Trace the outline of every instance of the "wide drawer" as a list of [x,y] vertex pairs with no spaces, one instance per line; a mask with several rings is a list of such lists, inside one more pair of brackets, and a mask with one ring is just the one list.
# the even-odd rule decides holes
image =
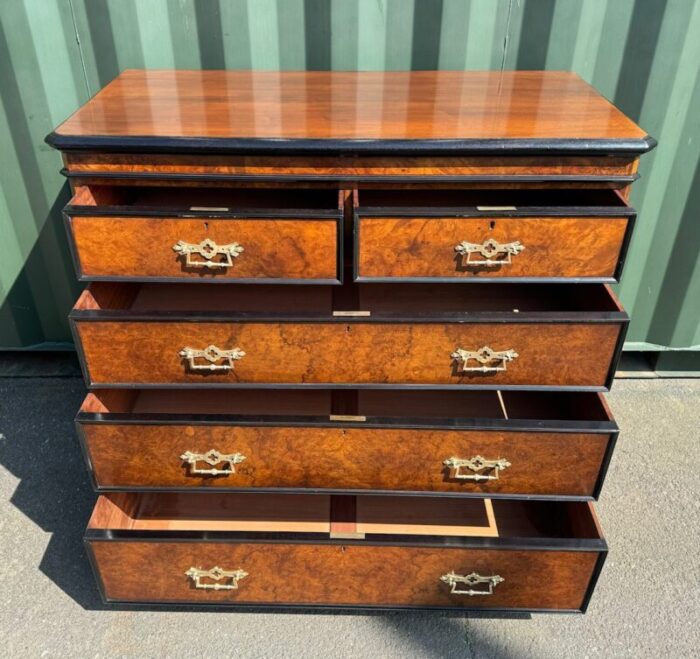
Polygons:
[[64,212],[78,276],[82,280],[141,280],[207,282],[339,283],[342,269],[342,200],[335,190],[258,190],[231,188],[122,186],[80,186]]
[[256,391],[184,390],[98,390],[87,395],[75,422],[97,490],[192,489],[274,491],[343,491],[481,496],[597,498],[619,432],[600,393],[471,391],[283,390],[266,397]]
[[619,281],[636,214],[616,190],[567,190],[502,190],[498,191],[438,190],[360,190],[355,199],[355,279],[359,281],[475,281],[486,280],[515,281]]
[[532,502],[422,499],[407,507],[405,499],[284,495],[189,494],[131,495],[118,494],[99,497],[85,539],[106,601],[169,603],[414,608],[499,609],[585,611],[607,549],[591,505],[579,502]]
[[333,297],[328,287],[279,288],[271,287],[188,287],[147,284],[94,284],[84,292],[71,315],[88,383],[92,386],[292,386],[450,387],[493,388],[525,387],[596,389],[608,388],[628,320],[611,291],[603,285],[490,285],[464,287],[406,284],[398,288],[380,284],[350,285]]

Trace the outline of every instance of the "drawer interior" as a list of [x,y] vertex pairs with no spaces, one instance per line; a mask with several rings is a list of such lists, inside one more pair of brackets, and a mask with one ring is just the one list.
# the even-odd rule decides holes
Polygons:
[[83,293],[76,304],[75,310],[114,310],[143,313],[170,311],[185,312],[262,313],[269,315],[364,316],[390,316],[415,317],[418,308],[422,317],[433,315],[490,312],[513,314],[513,321],[517,321],[517,314],[531,312],[566,313],[622,312],[621,308],[610,288],[601,284],[489,284],[477,283],[458,287],[448,284],[367,284],[347,283],[340,287],[316,286],[291,286],[258,285],[254,287],[234,284],[224,286],[202,283],[192,286],[176,284],[93,282]]
[[342,197],[338,190],[328,189],[282,189],[268,188],[264,189],[229,187],[198,187],[179,184],[175,186],[137,186],[117,185],[113,186],[85,185],[77,187],[69,205],[76,206],[115,207],[165,211],[169,210],[177,212],[198,211],[226,212],[236,210],[252,210],[261,209],[274,211],[301,210],[323,210],[336,213],[343,205]]
[[80,410],[84,413],[115,414],[130,414],[136,417],[151,414],[182,415],[205,415],[292,416],[327,417],[338,415],[369,418],[415,418],[588,421],[613,421],[602,395],[592,392],[471,391],[315,390],[278,390],[272,397],[255,390],[219,390],[145,389],[141,390],[96,390],[88,394]]
[[114,532],[131,531],[211,531],[322,533],[334,537],[350,537],[361,538],[365,535],[468,536],[511,538],[552,538],[603,539],[591,504],[584,502],[552,501],[539,502],[428,497],[405,497],[248,494],[208,493],[113,493],[99,497],[87,528]]
[[481,210],[485,212],[511,210],[526,208],[613,208],[626,209],[630,206],[616,190],[588,188],[554,189],[412,189],[362,189],[357,192],[355,202],[361,210],[368,209],[379,210],[383,209],[410,210],[418,211],[425,209],[462,209]]

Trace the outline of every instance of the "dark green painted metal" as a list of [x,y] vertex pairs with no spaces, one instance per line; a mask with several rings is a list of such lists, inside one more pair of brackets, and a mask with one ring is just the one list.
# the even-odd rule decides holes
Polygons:
[[619,293],[632,318],[627,347],[632,349],[699,348],[700,342],[700,139],[700,0],[40,0],[3,0],[0,9],[0,347],[26,347],[71,340],[65,318],[78,291],[58,212],[67,199],[67,187],[59,174],[61,157],[44,145],[42,137],[124,68],[215,68],[375,70],[428,69],[564,69],[577,71],[659,140],[659,147],[641,160],[642,179],[634,186],[632,200],[640,215]]

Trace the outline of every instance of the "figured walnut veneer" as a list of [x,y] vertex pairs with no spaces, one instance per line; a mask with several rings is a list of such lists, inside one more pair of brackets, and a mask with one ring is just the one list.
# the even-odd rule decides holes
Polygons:
[[[137,423],[81,424],[89,459],[98,487],[254,488],[291,488],[521,494],[592,496],[610,436],[605,434],[409,429],[228,426],[210,422],[206,424],[145,425]],[[451,457],[470,458],[477,455],[493,458],[505,457],[512,465],[500,473],[498,480],[478,481],[454,479],[442,462]],[[194,474],[179,457],[186,451],[204,453],[214,447],[221,453],[240,453],[246,456],[231,475],[210,476]]]
[[[336,323],[174,322],[84,321],[77,320],[75,324],[91,385],[118,384],[293,384],[325,383],[461,385],[507,384],[512,385],[605,386],[621,328],[621,324],[556,323],[507,324],[431,323]],[[507,370],[495,373],[464,373],[450,355],[459,347],[476,351],[487,344],[496,350],[516,349],[520,357],[507,364]],[[228,372],[189,371],[179,352],[186,346],[203,349],[212,344],[224,349],[240,348],[247,354]]]
[[[78,216],[70,218],[70,229],[73,235],[83,277],[126,277],[138,279],[161,278],[200,280],[261,279],[335,280],[338,276],[337,250],[337,224],[335,220],[206,218],[195,219],[140,217],[103,217]],[[173,251],[172,246],[180,241],[197,244],[208,238],[219,245],[238,243],[245,249],[228,268],[191,267],[186,265],[184,257]],[[194,254],[195,260],[203,261],[203,257]]]
[[[572,610],[581,608],[599,553],[591,551],[515,551],[471,549],[305,544],[250,544],[150,542],[145,541],[119,542],[89,542],[108,599],[120,601],[307,604],[476,608],[536,608]],[[450,594],[450,588],[439,577],[452,571],[463,573],[498,574],[505,579],[489,597],[462,597]],[[195,589],[185,573],[192,566],[208,569],[214,566],[245,570],[249,575],[240,581],[238,590],[219,591]]]
[[[358,256],[358,278],[413,278],[548,277],[614,278],[629,218],[540,217],[487,218],[367,217],[359,217]],[[467,257],[456,253],[454,247],[462,241],[480,244],[491,239],[503,244],[519,241],[525,249],[511,258],[511,263],[492,266],[476,266],[468,264]]]

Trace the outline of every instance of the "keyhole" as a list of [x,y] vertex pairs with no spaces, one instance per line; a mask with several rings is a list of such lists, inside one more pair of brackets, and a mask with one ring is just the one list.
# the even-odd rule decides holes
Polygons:
[[209,224],[208,222],[203,222],[205,230],[208,230]]
[[489,224],[490,231],[491,229],[492,231],[495,227],[495,221],[491,221]]

